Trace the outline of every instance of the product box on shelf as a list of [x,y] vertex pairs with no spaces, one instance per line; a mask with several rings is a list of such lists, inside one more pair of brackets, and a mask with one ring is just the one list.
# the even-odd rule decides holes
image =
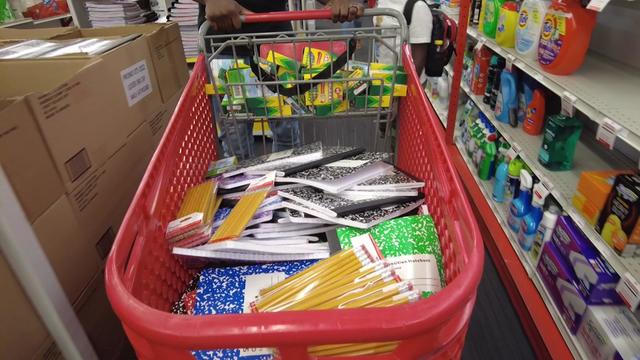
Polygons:
[[162,105],[154,72],[150,67],[152,63],[146,42],[143,38],[138,38],[103,54],[93,57],[64,59],[0,60],[0,76],[3,80],[3,85],[0,89],[0,98],[24,96],[29,105],[29,114],[35,119],[67,191],[72,191],[96,169],[103,165],[121,146],[125,139],[144,122],[155,117]]
[[537,272],[542,278],[544,284],[551,296],[565,323],[573,335],[577,331],[587,307],[587,303],[578,289],[578,282],[572,270],[556,247],[554,243],[550,241],[544,245],[537,267]]
[[640,251],[640,222],[638,221],[640,217],[640,176],[634,175],[619,175],[616,178],[613,188],[608,197],[600,214],[596,229],[601,235],[604,241],[615,250],[619,254],[624,257],[634,256],[638,249]]
[[621,300],[615,289],[620,277],[585,236],[577,227],[573,221],[569,216],[561,216],[558,220],[557,224],[552,236],[552,240],[561,254],[574,273],[578,282],[580,293],[592,304],[622,304]]
[[613,170],[611,171],[592,171],[582,172],[577,186],[576,192],[572,200],[573,205],[578,211],[591,225],[595,226],[598,220],[601,211],[613,186],[616,176],[623,174],[632,174],[631,170]]
[[587,353],[590,359],[597,360],[624,359],[637,359],[640,354],[640,325],[631,312],[623,306],[589,306],[585,314],[581,325],[577,335],[580,343]]

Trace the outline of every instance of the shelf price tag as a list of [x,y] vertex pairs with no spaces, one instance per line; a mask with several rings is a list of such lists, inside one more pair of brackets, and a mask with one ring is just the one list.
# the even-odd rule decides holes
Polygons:
[[516,143],[515,142],[511,142],[511,148],[516,154],[520,154],[522,150],[520,146]]
[[598,127],[596,134],[596,139],[601,145],[610,150],[614,148],[616,138],[625,133],[625,129],[620,125],[613,121],[607,118],[604,118],[602,123]]
[[480,50],[485,46],[486,42],[486,38],[482,37],[481,36],[478,40],[478,41],[475,48],[476,50]]
[[574,221],[581,229],[585,229],[587,226],[583,218],[577,211],[572,208],[570,210],[569,208],[569,213]]
[[[540,175],[539,177],[540,181],[544,187],[545,186],[549,191],[550,192],[552,192],[554,189],[553,183],[545,176],[544,175]],[[558,197],[554,194],[551,194],[555,197]]]
[[611,0],[592,0],[587,4],[587,9],[592,10],[599,12],[600,12],[607,6],[610,1]]
[[563,92],[561,97],[562,99],[562,105],[561,110],[562,114],[569,116],[574,116],[575,114],[575,104],[577,100],[577,97],[570,93],[566,91],[564,92]]
[[616,288],[616,290],[631,311],[636,311],[640,303],[640,283],[633,277],[631,273],[627,272],[621,278]]
[[515,60],[515,56],[514,56],[511,54],[507,54],[506,57],[506,70],[510,72],[512,72],[513,66]]

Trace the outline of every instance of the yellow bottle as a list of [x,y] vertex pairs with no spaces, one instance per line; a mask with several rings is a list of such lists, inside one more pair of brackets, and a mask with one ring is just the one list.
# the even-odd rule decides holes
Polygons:
[[485,13],[486,9],[486,0],[482,0],[481,5],[479,21],[478,26],[479,31],[483,31],[480,29],[483,29]]
[[496,41],[498,45],[507,48],[515,48],[516,28],[518,21],[518,8],[516,3],[510,1],[505,3],[504,3],[500,9],[497,29],[496,34]]

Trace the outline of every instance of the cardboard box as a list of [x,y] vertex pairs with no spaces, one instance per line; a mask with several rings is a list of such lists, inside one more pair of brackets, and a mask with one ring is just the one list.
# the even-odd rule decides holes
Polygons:
[[64,188],[36,123],[31,115],[28,103],[22,99],[0,101],[0,163],[12,186],[30,222],[32,222],[53,204],[64,193]]
[[143,123],[155,115],[162,104],[146,41],[141,37],[95,58],[51,59],[1,61],[0,76],[8,84],[0,89],[0,98],[26,95],[31,111],[37,122],[67,191],[72,191],[89,176],[91,172],[104,164],[107,159],[115,153],[129,135]]
[[637,359],[640,354],[640,325],[631,312],[626,308],[622,306],[590,306],[587,311],[584,317],[578,333],[578,340],[591,359],[598,360],[623,359]]
[[72,37],[97,37],[116,36],[136,34],[143,34],[146,40],[151,57],[155,74],[162,98],[162,101],[166,103],[178,92],[182,90],[188,80],[188,67],[186,63],[179,27],[177,23],[166,23],[162,24],[150,23],[149,24],[93,29],[80,29],[75,32],[65,33],[61,34],[58,38],[63,37],[67,38]]
[[4,28],[0,28],[0,41],[12,41],[34,39],[44,40],[53,39],[76,30],[72,27],[57,27],[55,28],[45,28],[23,29]]
[[629,174],[633,171],[625,170],[613,170],[611,171],[592,171],[582,172],[577,186],[576,192],[572,200],[573,205],[590,224],[595,226],[598,220],[601,211],[613,186],[616,176],[622,174]]
[[548,241],[543,247],[540,259],[537,266],[537,272],[541,277],[545,286],[551,295],[556,307],[559,311],[564,322],[566,323],[572,334],[576,333],[587,308],[587,303],[578,289],[577,280],[570,267],[565,263],[564,259],[552,241]]
[[564,258],[565,262],[570,266],[577,279],[580,292],[590,304],[621,304],[622,301],[615,290],[615,288],[620,279],[619,275],[615,271],[599,253],[569,216],[561,216],[558,220],[557,224],[552,236],[552,241]]

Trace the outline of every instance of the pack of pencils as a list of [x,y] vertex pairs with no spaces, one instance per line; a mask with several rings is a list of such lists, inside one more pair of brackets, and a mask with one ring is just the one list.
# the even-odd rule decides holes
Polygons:
[[[403,281],[380,255],[373,240],[369,237],[371,242],[342,251],[327,259],[319,262],[303,271],[259,292],[259,296],[251,305],[252,312],[266,312],[381,307],[405,304],[417,301],[419,296],[410,282]],[[343,344],[314,346],[309,349],[310,353],[317,356],[361,355],[382,353],[392,351],[397,345],[396,341],[383,343]]]
[[217,180],[208,180],[187,190],[176,219],[169,223],[166,232],[165,237],[172,246],[183,247],[193,247],[207,242],[209,238],[214,215],[222,200],[216,197],[217,185]]

